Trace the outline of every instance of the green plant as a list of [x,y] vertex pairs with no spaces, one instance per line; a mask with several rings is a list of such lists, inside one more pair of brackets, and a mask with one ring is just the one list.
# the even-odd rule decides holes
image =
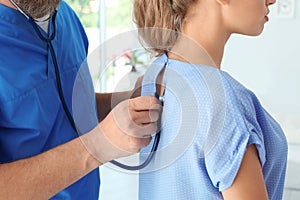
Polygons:
[[[97,8],[97,1],[101,1],[99,0],[65,0],[74,10],[80,19],[85,28],[96,27],[98,27],[99,17],[99,8]],[[96,9],[95,7],[96,4]]]
[[[132,4],[131,0],[117,0],[117,4],[114,6],[106,7],[107,21],[107,26],[111,28],[115,28],[119,29],[130,28],[132,25],[132,19],[131,8]],[[74,10],[76,12],[85,28],[96,27],[100,26],[99,25],[99,5],[100,1],[105,1],[103,0],[65,0]],[[110,0],[105,0],[108,5]]]

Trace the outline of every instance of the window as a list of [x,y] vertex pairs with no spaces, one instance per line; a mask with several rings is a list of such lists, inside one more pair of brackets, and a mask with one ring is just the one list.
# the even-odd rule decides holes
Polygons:
[[[122,53],[118,55],[113,55],[113,60],[107,51],[105,45],[109,43],[110,46],[112,40],[118,40],[118,35],[123,35],[131,31],[134,27],[132,20],[132,0],[126,0],[66,0],[78,15],[81,21],[84,26],[89,39],[89,57],[88,59],[91,73],[94,80],[95,90],[99,92],[109,92],[122,91],[132,89],[137,78],[144,73],[147,65],[150,61],[150,58],[143,49],[130,49],[130,46],[120,50]],[[114,47],[118,49],[123,47]]]
[[[88,61],[92,77],[93,77],[95,89],[98,92],[113,92],[131,89],[138,77],[143,74],[150,59],[148,55],[142,49],[131,49],[127,47],[120,49],[121,55],[114,55],[114,59],[110,60],[107,59],[107,50],[103,44],[108,43],[112,40],[116,39],[120,35],[124,34],[134,28],[132,21],[132,0],[66,0],[78,15],[84,27],[89,39],[89,52]],[[100,168],[101,174],[101,188],[99,196],[101,200],[105,200],[124,199],[124,195],[128,199],[137,199],[138,191],[138,174],[131,174],[123,173],[105,166]]]

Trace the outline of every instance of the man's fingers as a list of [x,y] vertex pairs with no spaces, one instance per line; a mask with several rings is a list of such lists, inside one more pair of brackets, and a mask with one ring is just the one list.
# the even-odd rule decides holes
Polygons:
[[143,133],[141,133],[140,137],[144,138],[148,138],[154,136],[152,135],[156,134],[159,129],[158,125],[157,127],[157,122],[152,122],[154,123],[144,124],[143,127]]
[[158,100],[153,96],[140,96],[142,97],[133,98],[135,99],[130,99],[128,102],[128,106],[129,110],[138,111],[156,110],[161,110],[161,102]]
[[149,110],[151,111],[146,111],[134,112],[131,116],[132,119],[136,124],[141,125],[147,124],[158,121],[160,116],[160,111],[154,110]]

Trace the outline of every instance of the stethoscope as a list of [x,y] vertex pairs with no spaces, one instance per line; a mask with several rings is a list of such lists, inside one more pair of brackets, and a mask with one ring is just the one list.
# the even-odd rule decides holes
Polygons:
[[[44,36],[41,32],[39,25],[36,24],[36,20],[31,17],[31,16],[27,14],[12,0],[9,1],[16,7],[18,11],[24,15],[29,21],[29,22],[33,27],[41,40],[46,42],[50,50],[51,55],[55,70],[56,81],[58,93],[64,110],[70,123],[75,131],[79,134],[79,131],[76,126],[74,119],[71,114],[67,106],[64,96],[62,87],[62,83],[59,70],[56,53],[55,52],[52,43],[56,35],[56,26],[55,22],[57,11],[55,11],[52,17],[52,26],[53,30],[51,35],[49,36]],[[155,134],[155,136],[152,148],[146,160],[142,164],[135,166],[130,166],[126,165],[114,160],[110,161],[113,164],[117,166],[126,170],[134,171],[135,170],[139,170],[145,168],[151,161],[154,155],[157,150],[161,134],[159,129],[159,131]],[[163,102],[163,97],[161,96],[156,92],[155,97],[162,102]],[[165,66],[168,65],[166,61]],[[50,20],[51,17],[50,18],[46,20]]]

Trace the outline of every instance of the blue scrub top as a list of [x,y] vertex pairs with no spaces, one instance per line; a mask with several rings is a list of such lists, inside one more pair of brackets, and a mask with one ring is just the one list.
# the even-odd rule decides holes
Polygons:
[[[0,4],[0,98],[0,163],[6,163],[33,156],[76,138],[78,136],[72,127],[62,107],[56,85],[56,80],[53,63],[50,52],[46,43],[39,38],[32,26],[24,16],[16,10],[12,9]],[[61,75],[63,91],[69,109],[72,113],[72,93],[75,78],[80,67],[87,55],[88,43],[87,37],[81,24],[76,15],[66,3],[62,1],[58,9],[56,20],[57,32],[53,44],[56,53]],[[95,169],[94,171],[56,195],[51,199],[98,199],[100,182],[99,175],[99,170]],[[50,34],[52,31],[52,26],[50,21]]]
[[[156,60],[144,75],[142,94],[147,95],[155,93],[155,79],[167,60],[168,64],[165,73],[165,84],[166,88],[162,122],[161,139],[157,153],[147,168],[140,171],[139,180],[139,200],[153,199],[157,200],[182,199],[196,200],[223,199],[221,191],[228,189],[232,184],[240,167],[247,146],[254,144],[257,148],[269,199],[274,200],[282,200],[287,160],[287,143],[284,133],[276,121],[264,109],[255,95],[225,72],[208,66],[190,64],[175,60],[168,60],[164,54]],[[141,151],[149,153],[151,145]]]

